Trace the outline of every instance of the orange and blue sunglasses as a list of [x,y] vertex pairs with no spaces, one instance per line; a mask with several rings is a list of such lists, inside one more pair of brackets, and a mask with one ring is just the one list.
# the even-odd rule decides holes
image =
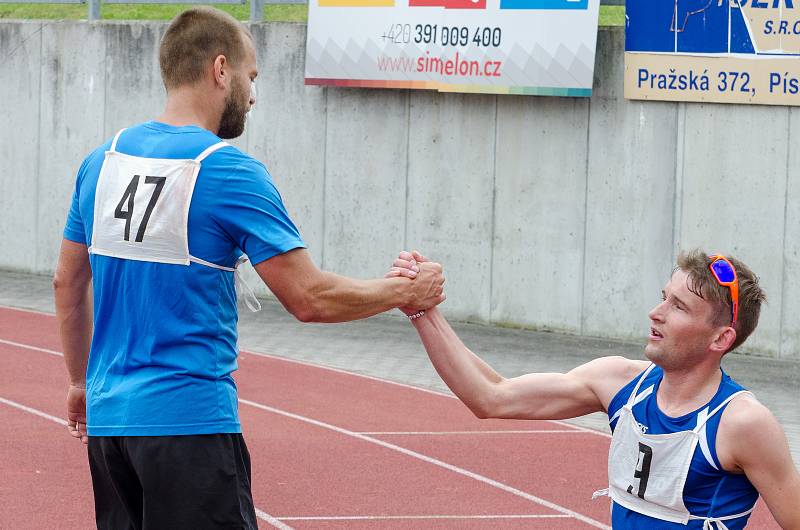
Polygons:
[[709,257],[712,260],[709,267],[719,285],[728,287],[730,291],[732,304],[732,313],[731,326],[735,326],[738,316],[738,299],[739,287],[737,274],[735,268],[731,262],[722,255],[714,255]]

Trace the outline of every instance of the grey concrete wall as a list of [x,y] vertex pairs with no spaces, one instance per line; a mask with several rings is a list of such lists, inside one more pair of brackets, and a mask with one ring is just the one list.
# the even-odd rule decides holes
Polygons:
[[[800,133],[800,123],[793,108],[625,101],[622,96],[624,34],[620,29],[599,31],[594,96],[590,99],[444,94],[420,91],[304,87],[305,25],[263,23],[252,28],[259,54],[258,100],[245,135],[235,143],[267,164],[318,265],[328,270],[363,278],[380,276],[399,249],[417,248],[445,264],[448,277],[447,313],[455,318],[619,338],[642,338],[648,330],[647,311],[658,301],[678,250],[694,246],[738,255],[758,272],[770,298],[760,326],[744,351],[800,361],[800,328],[793,302],[800,294],[800,189],[796,177],[800,157],[789,145]],[[157,65],[157,46],[165,24],[153,22],[112,23],[0,21],[0,54],[7,59],[0,90],[4,118],[0,136],[0,268],[47,273],[53,269],[75,174],[85,154],[122,127],[157,116],[165,100]]]

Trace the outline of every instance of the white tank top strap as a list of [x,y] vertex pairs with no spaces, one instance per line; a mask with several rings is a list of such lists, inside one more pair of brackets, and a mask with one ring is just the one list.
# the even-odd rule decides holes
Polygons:
[[220,270],[231,272],[235,272],[236,270],[235,268],[227,267],[215,264],[201,259],[191,255],[189,257],[189,261],[202,265]]
[[234,267],[227,267],[215,264],[190,255],[188,261],[212,268],[228,272],[234,272],[235,286],[237,293],[243,293],[244,300],[246,305],[250,311],[255,312],[260,311],[262,307],[252,288],[243,278],[239,266],[248,260],[247,255],[242,255],[237,261]]
[[736,397],[742,394],[751,394],[751,392],[745,390],[741,390],[729,396],[725,400],[712,410],[704,417],[698,417],[698,423],[694,430],[692,430],[698,434],[707,421],[723,408],[727,404]]
[[631,409],[635,403],[637,393],[640,387],[649,374],[655,366],[652,362],[650,365],[641,376],[629,397],[629,398],[625,406]]
[[114,137],[112,143],[110,147],[110,152],[116,152],[116,146],[119,138],[122,133],[122,132],[126,130],[126,128],[122,128],[124,129],[119,130]]
[[[649,385],[647,388],[636,395],[635,399],[630,408],[637,406],[636,405],[648,397],[653,393],[654,389],[654,385]],[[626,407],[624,406],[618,409],[609,419],[609,424],[615,420],[620,416],[622,411]]]
[[727,516],[713,517],[705,517],[689,515],[689,520],[703,520],[703,530],[729,530],[728,526],[726,525],[724,521],[734,520],[748,515],[753,512],[755,506],[744,512]]
[[220,149],[229,145],[227,142],[221,141],[217,143],[210,146],[194,159],[195,162],[200,163],[207,157],[216,151]]

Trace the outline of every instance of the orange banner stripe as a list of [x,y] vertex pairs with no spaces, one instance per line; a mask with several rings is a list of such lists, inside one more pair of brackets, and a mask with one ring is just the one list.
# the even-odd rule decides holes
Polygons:
[[396,1],[392,0],[319,0],[318,7],[394,7]]

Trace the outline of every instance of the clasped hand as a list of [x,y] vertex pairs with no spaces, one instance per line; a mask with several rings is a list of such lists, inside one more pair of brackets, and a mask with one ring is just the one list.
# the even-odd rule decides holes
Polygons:
[[386,278],[403,277],[414,280],[413,291],[415,300],[411,305],[398,308],[408,316],[422,310],[430,309],[443,302],[446,298],[443,287],[445,281],[441,264],[429,260],[416,251],[411,252],[403,251],[398,256],[385,276]]

